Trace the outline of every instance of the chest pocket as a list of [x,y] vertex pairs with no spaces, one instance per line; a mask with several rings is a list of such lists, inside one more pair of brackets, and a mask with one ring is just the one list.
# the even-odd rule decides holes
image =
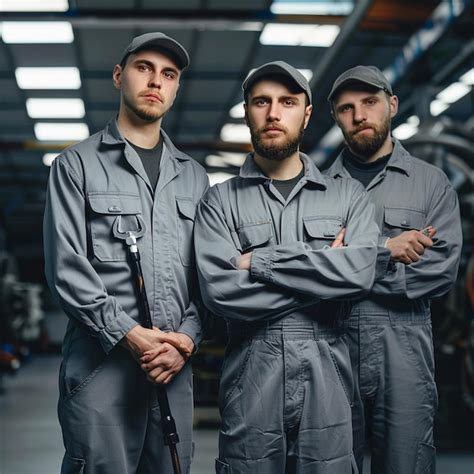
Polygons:
[[316,216],[312,217],[304,217],[303,222],[305,237],[305,242],[310,245],[313,249],[318,250],[323,248],[323,247],[332,243],[340,231],[343,227],[343,223],[342,218],[335,216]]
[[193,233],[196,210],[196,206],[191,197],[176,197],[177,215],[178,223],[178,251],[181,262],[183,266],[191,266],[194,259],[193,238]]
[[243,225],[238,228],[237,232],[241,247],[242,252],[250,250],[254,248],[267,246],[274,241],[272,225],[272,221],[267,221]]
[[421,210],[401,208],[385,207],[384,212],[384,236],[393,237],[400,235],[402,231],[411,230],[421,230],[425,225],[425,213]]
[[91,237],[94,256],[102,262],[108,262],[123,261],[127,259],[127,251],[125,241],[114,236],[113,228],[116,220],[120,218],[120,231],[122,232],[139,230],[143,225],[143,218],[139,221],[138,217],[141,213],[141,205],[139,196],[128,193],[112,192],[92,192],[88,194],[89,206],[91,211],[89,217],[91,232]]

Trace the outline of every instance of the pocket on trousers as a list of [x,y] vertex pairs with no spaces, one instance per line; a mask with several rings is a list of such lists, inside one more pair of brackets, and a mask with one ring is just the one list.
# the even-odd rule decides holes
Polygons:
[[63,459],[61,470],[61,474],[83,474],[85,466],[85,460],[79,458],[75,458],[70,456],[66,453]]
[[223,462],[217,458],[215,460],[215,468],[216,474],[231,474],[230,466],[226,463]]
[[435,462],[436,448],[432,445],[425,443],[419,443],[415,472],[415,474],[435,474]]

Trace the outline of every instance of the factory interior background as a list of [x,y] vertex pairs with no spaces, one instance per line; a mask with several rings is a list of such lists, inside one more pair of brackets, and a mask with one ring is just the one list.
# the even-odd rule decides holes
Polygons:
[[[332,119],[326,98],[337,75],[356,64],[376,65],[387,75],[401,106],[393,122],[393,134],[414,155],[444,170],[459,196],[464,242],[457,284],[447,295],[433,302],[432,310],[439,405],[435,429],[439,474],[472,474],[474,470],[474,145],[474,2],[466,0],[45,0],[0,0],[0,447],[0,473],[5,474],[50,474],[58,472],[64,448],[56,416],[57,386],[61,342],[67,319],[52,299],[43,274],[42,221],[48,175],[52,161],[62,149],[100,130],[118,112],[119,94],[112,86],[111,73],[123,50],[135,35],[159,30],[180,41],[189,52],[192,65],[184,72],[176,103],[162,124],[177,146],[204,166],[213,185],[235,175],[251,147],[248,127],[244,124],[241,85],[250,70],[268,61],[285,60],[299,69],[309,79],[313,94],[314,110],[301,147],[322,170],[330,165],[343,146],[343,138]],[[225,342],[224,337],[204,342],[194,358],[195,426],[196,455],[191,473],[211,474],[217,449],[218,414],[217,392]]]

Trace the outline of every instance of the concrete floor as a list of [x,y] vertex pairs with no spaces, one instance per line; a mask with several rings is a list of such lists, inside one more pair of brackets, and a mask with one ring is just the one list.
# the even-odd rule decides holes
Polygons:
[[[31,362],[26,365],[14,376],[4,377],[3,384],[5,390],[0,399],[1,426],[0,431],[0,474],[54,474],[59,472],[63,449],[61,436],[56,417],[57,376],[60,360],[59,356],[35,356]],[[194,435],[196,445],[195,456],[191,474],[212,474],[214,461],[217,451],[217,429],[198,429]],[[437,474],[474,474],[474,453],[438,453]]]

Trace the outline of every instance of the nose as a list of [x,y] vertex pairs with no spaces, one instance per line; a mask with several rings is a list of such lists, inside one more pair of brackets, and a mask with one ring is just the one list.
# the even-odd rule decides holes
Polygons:
[[151,88],[155,88],[160,89],[162,85],[162,79],[161,74],[160,74],[157,72],[150,77],[149,83],[149,87]]
[[359,123],[364,121],[367,119],[364,107],[360,105],[355,105],[353,111],[353,118],[354,122]]
[[270,122],[276,121],[280,121],[281,117],[280,104],[276,101],[272,101],[269,107],[267,115],[267,121]]

